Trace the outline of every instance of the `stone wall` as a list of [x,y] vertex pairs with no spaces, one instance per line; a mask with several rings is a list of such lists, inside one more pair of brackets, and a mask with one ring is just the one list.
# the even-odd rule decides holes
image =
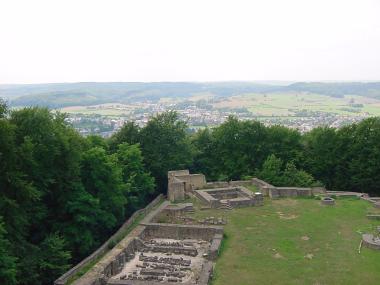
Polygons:
[[183,201],[185,198],[185,182],[180,180],[175,177],[174,176],[168,184],[168,199],[173,202],[176,201]]
[[206,183],[206,179],[204,175],[202,174],[191,174],[190,177],[190,182],[193,186],[193,189],[199,189],[203,187]]
[[234,186],[243,186],[245,187],[253,185],[252,182],[252,180],[240,180],[236,181],[229,181],[229,186],[233,187]]
[[313,194],[312,188],[292,187],[274,187],[269,189],[269,196],[272,198],[292,197],[299,197],[297,196],[303,197],[312,196]]
[[[206,191],[202,191],[196,190],[198,191],[194,191],[194,195],[203,203],[211,207],[211,208],[215,208],[219,207],[220,203],[219,200],[213,197],[208,193]],[[216,187],[215,189],[217,189]]]
[[229,187],[229,182],[223,181],[217,181],[213,182],[207,182],[207,183],[204,187],[205,189],[218,188],[224,188]]
[[181,240],[182,239],[199,239],[211,242],[215,234],[223,234],[223,226],[216,226],[194,225],[186,225],[155,223],[149,223],[145,224],[146,228],[142,234],[142,238],[146,239],[155,238],[168,238]]
[[269,196],[269,190],[275,188],[274,186],[264,181],[257,178],[253,178],[252,181],[251,179],[252,185],[256,186],[259,190],[264,196]]
[[208,259],[214,261],[217,259],[223,238],[223,234],[219,233],[216,233],[213,237],[210,247],[208,255]]
[[185,198],[187,193],[191,192],[192,190],[202,188],[206,184],[206,180],[204,174],[190,174],[188,170],[180,170],[176,171],[168,171],[168,196],[169,200],[173,202],[178,201],[183,201]]
[[263,196],[261,193],[255,194],[250,191],[243,186],[236,186],[234,187],[220,188],[216,188],[197,190],[193,191],[194,195],[202,202],[212,208],[219,208],[227,200],[229,205],[233,207],[258,206],[263,205]]
[[264,196],[268,196],[273,199],[284,197],[292,197],[305,196],[303,197],[311,196],[315,194],[322,194],[326,193],[326,189],[323,187],[277,187],[257,178],[252,178],[252,184],[255,185]]

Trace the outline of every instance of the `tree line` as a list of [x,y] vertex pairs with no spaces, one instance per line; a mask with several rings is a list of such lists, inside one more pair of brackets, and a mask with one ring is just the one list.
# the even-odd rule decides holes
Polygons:
[[306,134],[280,126],[267,127],[256,121],[240,121],[232,116],[218,127],[201,129],[194,134],[189,134],[187,123],[179,119],[176,112],[167,112],[152,117],[144,128],[132,122],[126,123],[121,130],[108,139],[97,136],[82,137],[66,122],[63,114],[36,107],[10,111],[4,103],[0,103],[0,284],[48,284],[99,246],[137,209],[142,208],[159,193],[166,193],[167,170],[188,168],[193,172],[204,173],[209,180],[235,180],[257,176],[277,186],[304,186],[323,185],[332,190],[360,191],[380,195],[380,118],[372,118],[338,129],[325,127],[317,128]]

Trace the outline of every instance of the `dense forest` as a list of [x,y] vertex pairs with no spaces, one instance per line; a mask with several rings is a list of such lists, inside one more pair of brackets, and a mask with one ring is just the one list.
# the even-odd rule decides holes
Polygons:
[[62,273],[90,253],[104,241],[137,209],[143,207],[160,192],[165,193],[167,170],[188,168],[193,172],[205,173],[209,180],[219,180],[242,179],[257,176],[276,185],[299,186],[325,185],[328,189],[366,192],[380,196],[380,118],[372,118],[340,129],[326,128],[317,128],[303,135],[297,131],[278,126],[267,127],[257,121],[240,121],[232,116],[223,124],[212,129],[203,129],[194,134],[187,133],[187,123],[180,120],[175,112],[168,112],[152,117],[146,126],[141,128],[132,122],[128,123],[117,133],[107,140],[97,136],[81,137],[65,120],[65,115],[42,108],[33,107],[10,111],[0,100],[0,284],[49,284]]

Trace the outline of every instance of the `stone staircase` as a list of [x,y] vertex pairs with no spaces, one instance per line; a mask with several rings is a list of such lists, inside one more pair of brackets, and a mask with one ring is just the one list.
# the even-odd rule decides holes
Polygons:
[[229,201],[230,200],[220,200],[220,207],[219,205],[218,209],[227,210],[232,210],[233,208]]
[[194,208],[192,203],[187,203],[184,208],[184,212],[189,213],[191,214],[195,212]]

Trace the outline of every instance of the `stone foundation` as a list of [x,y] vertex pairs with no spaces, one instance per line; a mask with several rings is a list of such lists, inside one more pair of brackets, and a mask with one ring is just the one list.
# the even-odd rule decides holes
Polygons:
[[372,249],[379,250],[380,250],[380,238],[375,236],[371,234],[363,234],[362,237],[363,246],[365,246]]
[[194,195],[198,198],[205,204],[212,208],[217,208],[221,207],[223,203],[228,203],[232,207],[258,206],[263,205],[263,195],[260,193],[253,193],[244,187],[240,186],[238,187],[218,188],[206,189],[198,190],[194,191]]

